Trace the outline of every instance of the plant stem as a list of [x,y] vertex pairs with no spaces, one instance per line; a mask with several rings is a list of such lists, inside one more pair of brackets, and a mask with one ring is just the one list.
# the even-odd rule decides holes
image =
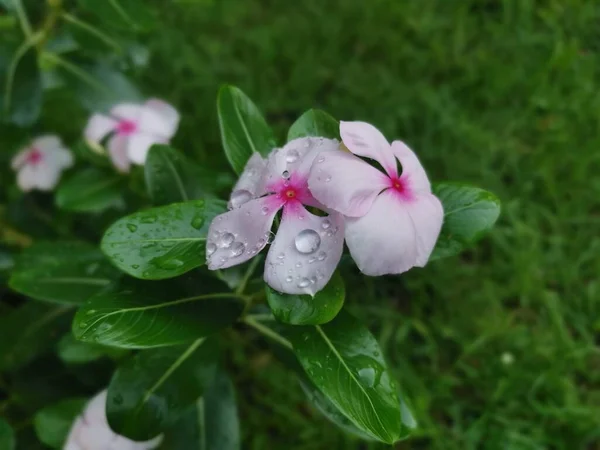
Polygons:
[[245,289],[250,278],[254,272],[258,264],[263,258],[255,257],[250,264],[235,293],[239,295],[244,293]]
[[61,15],[64,20],[86,31],[90,34],[96,37],[108,45],[114,48],[117,52],[122,53],[122,48],[117,42],[107,35],[95,27],[85,22],[80,20],[76,17],[68,13],[64,12]]
[[244,317],[243,320],[246,324],[254,328],[262,334],[277,342],[285,347],[290,350],[293,350],[293,347],[291,343],[281,335],[257,321],[254,316],[249,315]]
[[32,28],[27,16],[21,0],[13,0],[15,8],[20,24],[22,30],[29,41],[33,34]]
[[6,113],[8,113],[10,109],[12,97],[12,89],[17,68],[20,61],[29,49],[34,46],[40,41],[43,34],[37,33],[28,35],[28,37],[17,49],[10,63],[7,73],[5,88],[5,98],[3,107]]

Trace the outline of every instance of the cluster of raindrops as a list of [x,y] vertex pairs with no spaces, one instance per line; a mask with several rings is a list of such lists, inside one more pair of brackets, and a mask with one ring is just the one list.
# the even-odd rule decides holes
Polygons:
[[206,256],[208,260],[219,250],[227,250],[220,257],[219,263],[222,265],[230,259],[240,257],[246,252],[247,254],[254,255],[258,253],[267,244],[271,243],[275,235],[270,231],[266,232],[263,237],[259,238],[255,245],[248,245],[248,242],[236,241],[236,235],[227,231],[221,232],[215,231],[211,239],[207,244],[206,249]]
[[253,197],[252,193],[245,189],[241,189],[233,192],[231,195],[228,205],[228,209],[231,210],[236,209],[242,206],[252,199]]

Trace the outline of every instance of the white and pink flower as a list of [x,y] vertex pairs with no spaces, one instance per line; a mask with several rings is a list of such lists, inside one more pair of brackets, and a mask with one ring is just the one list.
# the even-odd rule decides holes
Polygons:
[[[274,150],[266,161],[258,154],[254,154],[249,161],[230,198],[230,211],[216,217],[209,228],[206,251],[208,266],[211,270],[222,269],[243,263],[253,257],[272,241],[266,261],[264,276],[266,283],[278,291],[290,294],[314,294],[325,286],[331,277],[341,257],[343,249],[343,217],[334,212],[321,216],[309,212],[305,207],[312,207],[327,211],[312,195],[308,187],[308,177],[312,163],[318,155],[339,151],[339,141],[321,138],[301,138],[289,142],[284,148]],[[271,228],[276,215],[283,208],[280,226],[272,240]]]
[[163,101],[156,99],[151,99],[142,104],[123,103],[112,108],[109,115],[95,114],[91,117],[84,132],[85,139],[92,144],[99,145],[101,141],[108,137],[107,148],[111,159],[118,170],[124,172],[128,172],[131,164],[144,165],[148,151],[153,144],[167,144],[175,133],[179,124],[180,116],[175,108]]
[[105,390],[100,393],[89,402],[84,411],[75,421],[72,426],[63,450],[153,450],[161,444],[162,436],[158,436],[150,441],[140,442],[133,441],[115,433],[111,429],[107,420],[105,410],[107,391]]
[[64,146],[59,137],[52,135],[44,135],[33,140],[29,146],[21,150],[12,160],[12,167],[17,173],[17,184],[25,192],[36,189],[44,191],[51,191],[59,182],[62,172],[73,165],[73,157],[70,151]]
[[[384,136],[372,125],[362,122],[340,122],[340,134],[344,144],[351,152],[339,151],[320,155],[313,166],[308,183],[312,195],[323,205],[345,216],[345,238],[351,254],[361,271],[367,275],[400,274],[415,266],[422,267],[426,264],[438,238],[442,225],[444,212],[440,201],[432,194],[429,180],[416,155],[402,141],[395,141],[390,145]],[[373,160],[380,164],[385,172],[379,170],[361,158]],[[402,166],[399,173],[398,163]]]

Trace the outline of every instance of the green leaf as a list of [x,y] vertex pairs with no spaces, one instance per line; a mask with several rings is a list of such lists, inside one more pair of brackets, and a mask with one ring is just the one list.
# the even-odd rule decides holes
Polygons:
[[205,387],[209,385],[213,379],[216,371],[217,350],[213,342],[200,339],[187,346],[164,349],[149,350],[141,352],[123,364],[115,373],[108,388],[107,413],[109,424],[114,431],[133,440],[149,440],[177,421],[186,410],[203,394]]
[[86,398],[78,398],[76,399],[67,399],[53,405],[44,408],[36,413],[34,417],[34,425],[35,431],[40,441],[51,448],[58,449],[62,449],[75,418],[82,412],[84,407],[87,402]]
[[15,434],[12,428],[4,419],[0,418],[0,448],[6,450],[14,450],[16,446]]
[[310,109],[303,114],[293,123],[288,132],[287,138],[288,142],[294,139],[311,136],[318,137],[323,137],[333,139],[340,139],[339,130],[339,122],[327,113],[321,110],[315,109]]
[[287,327],[287,333],[296,354],[308,377],[337,408],[361,430],[386,443],[390,444],[409,435],[409,429],[403,424],[396,386],[392,375],[387,368],[377,341],[368,330],[357,319],[342,310],[334,320],[324,325],[297,327]]
[[241,173],[248,160],[255,151],[266,157],[276,145],[272,132],[265,120],[256,106],[239,88],[226,85],[219,90],[217,105],[222,142],[225,153],[232,167],[237,174]]
[[153,145],[148,154],[144,167],[147,190],[155,205],[161,205],[198,199],[203,196],[203,190],[199,182],[201,175],[199,168],[178,151],[166,145]]
[[79,4],[85,9],[93,13],[106,24],[114,28],[125,30],[144,31],[154,28],[157,24],[157,20],[152,9],[142,0],[104,0],[100,1],[94,0],[78,0]]
[[59,342],[57,348],[57,352],[60,359],[67,364],[83,364],[94,361],[106,356],[114,358],[122,357],[128,351],[117,348],[114,348],[92,343],[83,342],[76,340],[72,333],[67,333]]
[[81,304],[91,296],[106,287],[119,273],[106,259],[98,249],[86,243],[78,242],[62,242],[39,242],[23,251],[17,260],[16,267],[12,272],[9,284],[11,288],[22,294],[39,300],[67,304]]
[[37,53],[33,47],[36,41],[23,42],[17,49],[10,46],[0,46],[0,118],[4,121],[20,126],[28,126],[34,123],[40,115],[42,102],[42,81],[37,62]]
[[444,223],[439,237],[431,257],[430,261],[459,254],[463,250],[471,246],[491,230],[500,215],[501,207],[500,201],[494,194],[479,188],[453,183],[441,183],[434,186],[433,192],[441,200],[444,210]]
[[65,306],[57,307],[35,302],[28,302],[4,316],[0,318],[0,370],[14,370],[24,366],[54,345],[58,336],[62,335],[68,329],[70,322],[69,307]]
[[89,168],[78,172],[73,175],[65,181],[61,183],[56,193],[56,205],[60,208],[68,211],[79,212],[100,212],[111,207],[124,207],[124,202],[122,196],[122,178],[116,174],[107,172],[93,168]]
[[80,340],[124,348],[147,348],[180,344],[208,336],[233,323],[243,311],[244,303],[232,293],[211,293],[211,286],[204,283],[194,282],[194,290],[184,289],[178,280],[158,282],[143,282],[132,279],[123,279],[119,283],[89,299],[77,312],[73,325],[73,334]]
[[313,297],[309,295],[289,295],[278,292],[266,285],[266,294],[268,303],[275,317],[281,322],[296,325],[314,325],[326,323],[330,321],[338,314],[342,307],[345,299],[345,286],[342,278],[337,272],[327,285]]
[[205,264],[205,245],[206,237],[211,220],[226,209],[223,201],[211,200],[197,200],[149,209],[122,218],[109,227],[101,241],[101,249],[117,267],[132,276],[143,279],[162,279],[175,277]]
[[241,446],[240,439],[239,419],[237,409],[233,384],[226,373],[218,372],[213,381],[204,394],[188,412],[166,432],[162,448],[173,450],[202,449],[207,450],[239,450]]

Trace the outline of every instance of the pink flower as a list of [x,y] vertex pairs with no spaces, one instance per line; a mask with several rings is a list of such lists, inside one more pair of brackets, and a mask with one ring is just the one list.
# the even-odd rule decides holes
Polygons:
[[107,449],[116,450],[151,450],[156,448],[162,440],[162,436],[159,436],[149,441],[143,442],[136,442],[115,433],[111,430],[106,417],[105,410],[107,391],[105,390],[100,393],[89,402],[84,411],[75,421],[72,426],[63,450],[103,450]]
[[170,105],[158,99],[150,99],[142,105],[125,103],[112,108],[109,116],[101,114],[94,114],[90,119],[84,132],[84,136],[88,142],[97,145],[107,136],[111,135],[108,142],[108,150],[111,158],[117,169],[123,172],[128,172],[131,163],[143,165],[150,147],[154,144],[168,142],[176,132],[180,118],[179,113]]
[[29,191],[33,189],[37,189],[45,191],[50,191],[57,185],[63,170],[73,165],[73,157],[70,151],[64,147],[59,137],[52,135],[45,135],[35,139],[27,148],[21,150],[12,160],[12,168],[18,172],[17,179],[18,186],[24,191]]
[[[361,271],[368,275],[396,274],[404,272],[415,266],[422,267],[426,264],[434,247],[441,229],[444,214],[441,203],[431,192],[430,182],[416,155],[402,141],[395,141],[390,145],[383,135],[372,125],[362,122],[340,122],[340,133],[343,143],[350,151],[329,152],[318,157],[310,173],[309,186],[314,197],[325,206],[345,215],[345,238],[351,254]],[[377,161],[386,173],[380,171],[359,157]],[[400,174],[397,167],[398,161],[403,168]]]
[[331,277],[340,259],[343,248],[343,222],[341,214],[332,213],[327,216],[317,216],[307,210],[306,206],[324,209],[313,197],[308,188],[307,180],[312,163],[317,155],[338,151],[339,145],[338,141],[320,138],[300,138],[289,142],[284,148],[274,150],[266,161],[257,153],[250,158],[240,179],[236,185],[230,199],[230,211],[216,217],[209,228],[206,250],[208,266],[211,270],[226,268],[245,262],[262,250],[271,240],[271,227],[278,210],[283,209],[280,225],[267,255],[264,276],[265,281],[275,290],[290,294],[314,294],[325,286]]

